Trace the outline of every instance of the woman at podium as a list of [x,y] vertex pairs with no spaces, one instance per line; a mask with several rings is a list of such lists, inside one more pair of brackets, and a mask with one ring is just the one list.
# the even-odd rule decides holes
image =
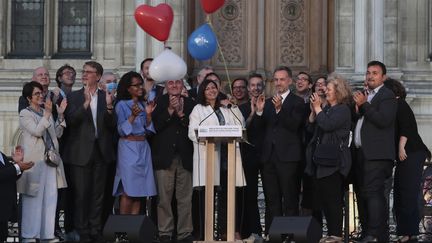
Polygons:
[[[193,142],[194,146],[193,165],[193,186],[197,189],[201,189],[202,198],[201,202],[204,203],[204,195],[202,187],[206,184],[207,149],[204,141],[199,141],[196,132],[199,126],[218,125],[222,126],[227,125],[241,125],[243,128],[245,124],[244,119],[238,107],[230,104],[224,105],[227,102],[221,100],[219,93],[219,86],[212,80],[206,79],[201,84],[198,91],[197,98],[198,103],[194,108],[190,116],[189,131],[189,137]],[[216,142],[215,147],[214,172],[214,185],[219,187],[217,200],[218,204],[218,233],[222,239],[224,238],[226,218],[226,194],[227,172],[227,144],[223,142]],[[245,178],[243,171],[239,145],[236,141],[235,151],[236,150],[235,162],[236,172],[235,184],[239,187],[246,185]],[[204,217],[204,211],[201,209],[200,218]]]

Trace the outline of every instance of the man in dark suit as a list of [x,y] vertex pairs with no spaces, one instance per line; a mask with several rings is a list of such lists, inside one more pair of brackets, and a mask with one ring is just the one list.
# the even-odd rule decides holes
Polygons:
[[240,220],[243,224],[240,229],[243,238],[249,237],[250,240],[261,239],[262,230],[260,222],[260,217],[258,207],[258,175],[262,165],[260,159],[261,155],[262,143],[264,139],[264,129],[254,129],[254,124],[255,120],[253,119],[256,109],[256,102],[258,98],[264,91],[264,83],[262,75],[256,73],[249,75],[247,87],[250,100],[246,103],[239,106],[239,108],[246,122],[247,135],[248,143],[240,143],[243,169],[245,174],[246,186],[243,190],[244,195],[243,198],[239,198],[239,200],[243,200],[242,205],[244,218]]
[[115,160],[115,155],[113,143],[113,137],[116,126],[116,117],[113,111],[113,97],[111,93],[105,92],[98,89],[97,83],[103,73],[103,68],[98,62],[90,61],[83,66],[82,75],[82,80],[85,87],[68,95],[68,106],[66,112],[66,120],[70,130],[70,134],[67,139],[64,154],[64,163],[70,165],[70,180],[69,185],[72,191],[72,198],[74,198],[74,228],[79,233],[81,241],[93,242],[101,239],[101,231],[104,222],[101,222],[102,209],[108,165]]
[[354,99],[359,118],[356,125],[354,135],[354,143],[356,148],[357,158],[357,163],[360,167],[356,168],[358,178],[360,182],[359,207],[363,207],[362,210],[364,219],[362,225],[365,236],[361,242],[369,242],[374,241],[385,242],[389,242],[388,208],[384,193],[385,181],[392,176],[392,168],[395,157],[394,136],[395,131],[394,126],[397,108],[396,100],[392,91],[386,88],[383,84],[386,78],[386,68],[384,64],[378,61],[372,61],[368,63],[366,75],[367,87],[367,91],[363,92],[357,91],[354,95]]
[[[300,129],[303,123],[304,105],[304,101],[289,90],[289,87],[292,83],[292,70],[284,65],[276,68],[273,74],[273,79],[276,90],[276,95],[266,100],[261,95],[257,101],[257,111],[253,119],[256,119],[257,129],[261,127],[265,129],[265,135],[262,147],[261,161],[263,161],[263,184],[268,210],[270,222],[276,216],[293,216],[298,215],[299,200],[298,181],[299,173],[298,169],[299,163],[303,159],[302,150],[302,143],[300,133]],[[266,225],[266,233],[268,230],[269,225]]]
[[6,241],[8,234],[8,222],[12,215],[15,210],[17,194],[16,189],[16,181],[19,177],[23,171],[30,169],[34,164],[33,162],[23,162],[23,149],[19,146],[16,147],[12,157],[13,163],[7,156],[0,152],[0,191],[2,194],[2,198],[0,201],[0,242]]
[[177,242],[192,242],[192,181],[193,145],[188,136],[189,116],[195,106],[195,102],[191,99],[180,95],[183,87],[183,80],[170,80],[165,83],[167,93],[159,98],[155,109],[152,115],[156,133],[152,139],[152,157],[156,176],[159,198],[157,208],[159,237],[161,243],[167,243],[172,241],[175,225],[174,215],[172,211],[172,203],[174,192],[175,196],[177,209]]

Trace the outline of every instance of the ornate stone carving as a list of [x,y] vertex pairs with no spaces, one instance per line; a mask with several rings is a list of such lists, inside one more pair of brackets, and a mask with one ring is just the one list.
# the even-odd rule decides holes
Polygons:
[[[228,0],[218,12],[215,18],[213,18],[213,23],[217,37],[223,52],[226,61],[229,66],[243,66],[244,62],[245,39],[247,30],[245,24],[245,9],[246,2],[241,0]],[[223,65],[223,59],[218,50],[216,61],[218,65]]]
[[304,0],[281,0],[280,17],[281,15],[280,24],[280,39],[280,47],[281,51],[280,58],[281,63],[288,65],[302,65],[305,59],[305,35],[306,37],[305,27]]

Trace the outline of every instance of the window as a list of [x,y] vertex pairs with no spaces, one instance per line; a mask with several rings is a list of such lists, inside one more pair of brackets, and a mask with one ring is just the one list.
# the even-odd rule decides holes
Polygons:
[[45,56],[56,58],[89,58],[91,55],[91,15],[92,10],[91,0],[59,0],[55,1],[49,0],[11,0],[11,21],[10,44],[8,58],[41,58]]
[[91,4],[90,0],[59,0],[59,11],[58,34],[58,55],[71,56],[88,56],[90,52],[90,43],[91,21]]
[[10,57],[43,57],[43,52],[44,20],[44,0],[13,0],[11,8],[12,14],[11,24],[12,23]]

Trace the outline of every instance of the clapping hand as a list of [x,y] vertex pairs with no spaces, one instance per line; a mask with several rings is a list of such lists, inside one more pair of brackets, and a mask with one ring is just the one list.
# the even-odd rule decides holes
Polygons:
[[312,109],[315,113],[316,114],[318,110],[322,109],[322,103],[321,98],[318,93],[313,93],[310,98],[311,107]]
[[132,111],[132,115],[135,117],[139,116],[139,114],[143,111],[140,107],[137,102],[134,102],[131,109]]
[[272,98],[272,102],[276,111],[280,111],[280,110],[282,106],[282,96],[278,94],[277,94]]
[[24,156],[24,152],[21,146],[16,146],[12,154],[12,158],[17,165],[18,165],[21,171],[24,171],[29,169],[33,167],[34,163],[35,162],[23,162]]
[[258,112],[262,112],[264,110],[265,102],[265,98],[264,94],[260,94],[262,95],[258,96],[256,103],[256,111]]
[[67,106],[67,101],[65,97],[60,104],[61,105],[58,105],[56,104],[57,111],[58,115],[63,115],[65,110]]

